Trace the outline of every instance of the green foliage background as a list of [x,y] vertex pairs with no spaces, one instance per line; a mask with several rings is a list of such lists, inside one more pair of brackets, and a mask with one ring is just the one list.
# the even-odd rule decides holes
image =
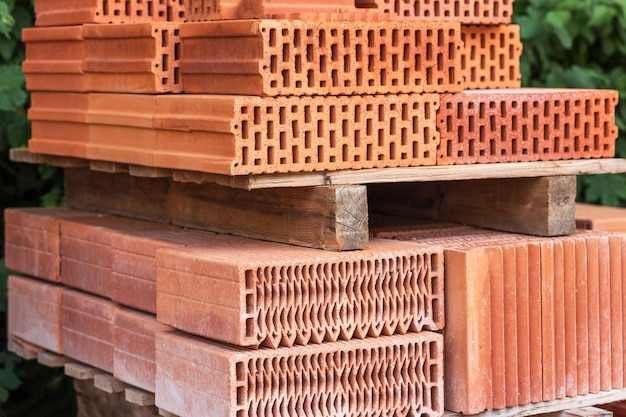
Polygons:
[[[29,105],[29,96],[24,87],[24,76],[20,68],[25,52],[21,37],[21,29],[33,25],[32,0],[0,0],[0,208],[3,212],[6,207],[49,205],[59,205],[62,192],[61,172],[51,167],[12,163],[9,159],[9,148],[25,146],[30,134],[30,126],[26,112]],[[9,273],[4,266],[4,231],[3,216],[0,216],[0,400],[0,416],[17,417],[33,417],[74,416],[76,407],[70,379],[65,377],[61,369],[52,369],[39,365],[34,361],[24,361],[6,350],[6,313],[7,309],[6,288]]]
[[[522,79],[525,86],[613,89],[619,90],[620,102],[615,113],[620,133],[616,146],[617,156],[626,158],[626,0],[515,0],[513,21],[520,25],[524,49],[522,61]],[[626,175],[595,175],[578,177],[578,201],[615,206],[626,206]]]
[[[626,0],[515,0],[513,22],[520,25],[524,51],[521,65],[524,86],[544,87],[616,88],[620,93],[620,103],[617,109],[617,121],[620,131],[620,137],[617,142],[617,155],[626,158]],[[51,167],[11,163],[8,154],[10,148],[25,146],[30,134],[30,126],[26,114],[29,104],[29,96],[24,87],[24,77],[20,65],[24,58],[24,47],[21,41],[21,29],[33,25],[33,0],[0,0],[0,210],[9,207],[61,204],[62,184],[61,172]],[[0,416],[75,416],[75,407],[70,382],[60,371],[39,366],[34,361],[26,362],[6,351],[6,280],[9,273],[4,267],[3,223],[0,215],[0,337]],[[579,176],[578,199],[586,202],[626,206],[626,175],[621,175]]]

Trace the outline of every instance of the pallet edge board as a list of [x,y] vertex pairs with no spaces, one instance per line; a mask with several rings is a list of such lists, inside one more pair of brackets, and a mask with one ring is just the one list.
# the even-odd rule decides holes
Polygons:
[[[328,185],[348,185],[401,182],[422,182],[506,178],[524,178],[569,175],[626,173],[626,159],[615,158],[591,159],[482,164],[460,165],[381,168],[316,172],[306,172],[287,174],[265,174],[238,176],[231,176],[193,171],[166,170],[155,167],[128,166],[124,164],[110,165],[101,162],[93,165],[107,172],[128,172],[131,176],[135,175],[145,177],[168,177],[177,182],[208,183],[215,183],[233,188],[253,189],[295,187],[304,187]],[[44,163],[66,168],[89,167],[92,161],[76,158],[32,153],[25,148],[12,148],[10,152],[10,159],[15,162],[39,164]]]

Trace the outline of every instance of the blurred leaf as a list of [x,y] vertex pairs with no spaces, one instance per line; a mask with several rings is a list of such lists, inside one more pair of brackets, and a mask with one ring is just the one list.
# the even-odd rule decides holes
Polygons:
[[18,108],[24,105],[28,97],[27,93],[23,90],[25,79],[20,67],[16,65],[0,65],[0,110],[14,111]]
[[586,189],[586,202],[591,203],[599,203],[606,206],[618,206],[620,199],[626,199],[626,177],[622,175],[589,175],[584,177],[583,182]]
[[0,34],[5,36],[7,38],[9,37],[14,24],[15,24],[15,20],[11,14],[11,9],[5,0],[1,0],[0,3]]

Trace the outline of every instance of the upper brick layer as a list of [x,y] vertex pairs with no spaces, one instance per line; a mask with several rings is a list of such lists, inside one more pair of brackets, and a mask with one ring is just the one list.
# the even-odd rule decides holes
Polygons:
[[479,163],[574,159],[613,156],[618,130],[615,121],[615,108],[618,99],[616,91],[608,90],[556,89],[513,89],[509,90],[470,90],[455,94],[443,94],[437,119],[440,141],[437,164],[444,165]]
[[456,20],[466,24],[474,24],[489,25],[510,23],[513,12],[513,0],[356,0],[356,7],[374,8],[381,12],[390,14],[400,19],[405,18],[409,19],[418,18],[432,20]]
[[462,46],[460,26],[457,22],[329,21],[270,20],[247,20],[192,23],[180,25],[184,53],[181,64],[186,92],[199,93],[267,95],[316,95],[445,92],[461,91],[460,61]]

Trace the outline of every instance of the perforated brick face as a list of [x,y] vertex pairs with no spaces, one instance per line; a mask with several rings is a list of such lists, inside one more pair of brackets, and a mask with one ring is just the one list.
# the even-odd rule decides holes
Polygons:
[[513,12],[513,0],[356,0],[356,7],[375,8],[381,12],[391,14],[399,18],[421,18],[431,20],[452,20],[459,21],[464,24],[494,24],[509,23]]
[[205,241],[207,247],[157,251],[157,316],[160,321],[190,333],[243,346],[286,346],[419,331],[423,329],[437,330],[443,327],[443,304],[442,259],[437,250],[376,240],[364,251],[335,253],[218,235]]
[[181,36],[185,53],[181,65],[186,92],[263,95],[303,95],[453,92],[462,90],[460,71],[461,32],[459,22],[402,22],[358,21],[354,22],[285,20],[248,20],[193,23],[181,24]]
[[441,134],[437,165],[572,159],[610,157],[614,155],[617,130],[614,113],[617,102],[617,91],[607,90],[545,89],[514,89],[510,90],[469,90],[462,93],[442,95],[440,108],[437,118],[438,129]]
[[[434,165],[439,141],[435,120],[439,96],[434,94],[413,94],[393,96],[363,96],[356,100],[351,97],[288,97],[266,98],[259,97],[161,96],[155,121],[159,146],[155,159],[155,166],[231,174],[274,173],[383,167]],[[212,112],[197,113],[202,106],[211,106]]]
[[366,339],[361,341],[327,343],[313,346],[279,349],[243,350],[176,333],[157,333],[157,364],[156,403],[158,407],[182,416],[195,417],[210,415],[231,416],[263,416],[267,415],[300,416],[308,409],[313,416],[335,416],[339,415],[362,416],[379,415],[383,416],[404,415],[440,416],[443,412],[442,357],[443,342],[440,334],[424,332],[415,334]]
[[182,92],[182,83],[179,67],[181,52],[178,23],[158,22],[106,25],[85,25],[82,30],[85,41],[85,58],[83,69],[85,73],[87,91],[145,93]]
[[464,89],[488,89],[521,88],[520,60],[522,51],[522,45],[520,37],[519,26],[515,25],[498,25],[494,26],[480,25],[462,25],[461,30],[464,45],[461,57],[461,68]]
[[184,20],[185,11],[182,0],[82,0],[79,4],[74,0],[37,0],[34,4],[36,19],[35,26],[50,26],[77,25],[89,23],[137,23],[142,22]]

